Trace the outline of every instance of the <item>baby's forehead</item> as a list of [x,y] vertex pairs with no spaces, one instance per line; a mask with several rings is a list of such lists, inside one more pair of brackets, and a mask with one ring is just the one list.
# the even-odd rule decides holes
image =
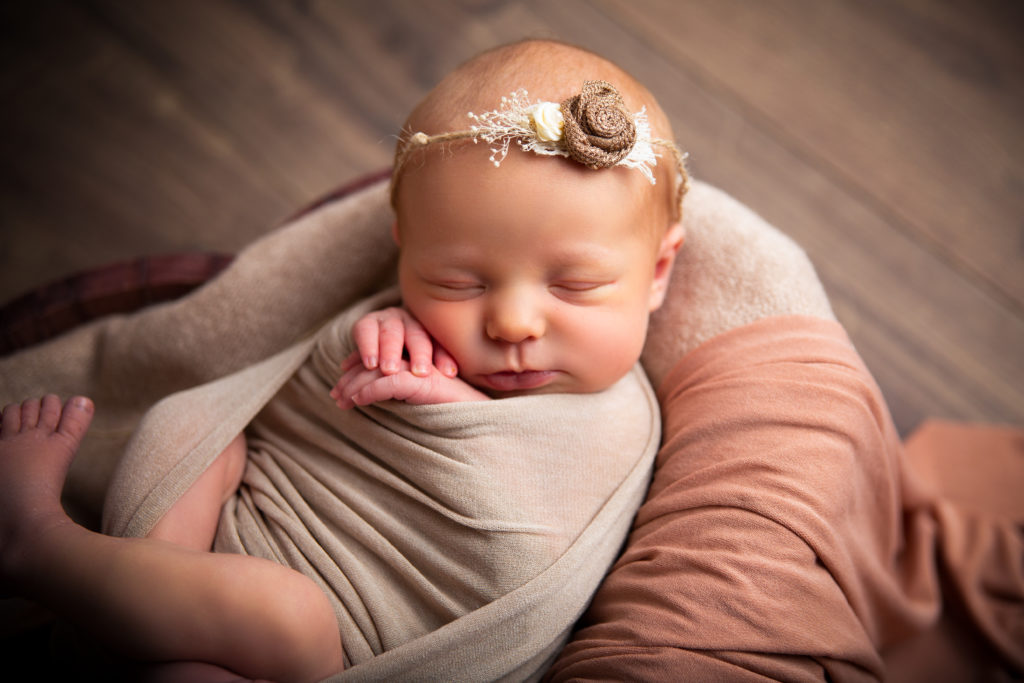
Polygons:
[[[592,169],[571,160],[555,156],[542,156],[510,146],[508,157],[498,167],[490,159],[494,154],[487,144],[462,140],[423,148],[403,169],[402,178],[391,198],[399,220],[413,212],[420,213],[433,207],[437,214],[458,211],[467,203],[477,204],[483,201],[482,194],[462,190],[482,182],[489,182],[500,186],[515,208],[521,208],[525,203],[548,197],[570,208],[587,193],[590,186],[601,188],[600,196],[617,196],[641,224],[654,223],[654,233],[660,234],[671,216],[675,196],[671,180],[672,167],[662,159],[652,171],[658,180],[654,185],[638,170],[627,167]],[[532,166],[533,171],[525,174],[505,172],[525,164]],[[430,195],[435,201],[425,201],[423,192],[417,191],[425,185],[430,186]]]
[[602,223],[614,216],[622,240],[636,236],[660,238],[667,223],[668,202],[665,185],[652,186],[636,169],[621,168],[594,170],[560,157],[544,157],[513,148],[499,168],[487,159],[490,152],[486,145],[475,145],[470,141],[461,141],[448,150],[438,147],[427,150],[408,167],[408,175],[397,191],[396,206],[399,232],[408,236],[410,229],[425,239],[445,232],[450,223],[460,223],[472,216],[477,231],[484,232],[521,222],[534,223],[558,223],[563,231],[577,236],[579,245],[587,244],[586,226]]

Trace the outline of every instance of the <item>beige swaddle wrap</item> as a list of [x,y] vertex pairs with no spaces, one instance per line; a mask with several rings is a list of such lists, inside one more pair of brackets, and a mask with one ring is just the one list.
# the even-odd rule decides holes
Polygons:
[[[561,645],[619,549],[644,493],[660,433],[656,400],[639,366],[609,390],[592,395],[546,395],[467,403],[415,406],[393,401],[343,412],[328,395],[351,348],[347,330],[361,314],[394,301],[392,290],[354,306],[307,339],[262,362],[214,382],[173,395],[157,404],[141,423],[114,478],[106,512],[105,531],[122,535],[144,535],[240,430],[247,431],[249,459],[240,492],[223,508],[215,550],[273,559],[305,573],[322,586],[334,605],[350,670],[341,677],[465,680],[532,677]],[[473,648],[472,642],[502,642],[502,647]]]

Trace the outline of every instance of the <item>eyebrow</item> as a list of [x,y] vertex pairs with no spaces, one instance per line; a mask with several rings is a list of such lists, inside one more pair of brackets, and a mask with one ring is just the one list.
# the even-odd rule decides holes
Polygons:
[[553,254],[552,260],[560,266],[571,266],[596,263],[602,264],[610,264],[616,261],[620,253],[617,249],[605,247],[595,244],[576,245]]

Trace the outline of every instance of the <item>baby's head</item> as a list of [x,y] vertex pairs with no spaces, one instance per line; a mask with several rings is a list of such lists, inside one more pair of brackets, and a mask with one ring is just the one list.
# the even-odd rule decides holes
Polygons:
[[[410,115],[398,153],[392,192],[396,213],[395,236],[400,248],[399,280],[405,305],[454,357],[463,379],[494,396],[559,392],[582,393],[606,389],[627,373],[641,354],[650,314],[663,300],[674,257],[683,240],[677,189],[686,176],[667,142],[672,136],[666,117],[646,89],[613,64],[584,50],[548,41],[528,41],[489,51],[458,68],[438,85]],[[608,83],[587,85],[589,93],[608,99],[630,119],[644,109],[652,132],[645,133],[642,116],[637,131],[640,145],[629,143],[609,159],[588,157],[587,163],[612,165],[596,170],[574,159],[546,154],[533,130],[543,125],[542,120],[512,142],[505,157],[483,139],[476,144],[468,136],[440,137],[481,124],[466,113],[505,112],[521,103],[521,95],[502,102],[515,91],[527,90],[529,102],[561,102],[579,94],[588,80]],[[654,167],[642,163],[650,139],[660,157]],[[541,153],[521,149],[521,141],[541,145]]]

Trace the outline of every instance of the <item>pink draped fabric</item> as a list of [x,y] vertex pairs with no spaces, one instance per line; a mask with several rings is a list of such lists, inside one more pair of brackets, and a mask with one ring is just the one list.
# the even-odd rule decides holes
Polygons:
[[956,671],[984,675],[1024,669],[1024,545],[1021,537],[1024,432],[974,427],[969,434],[947,425],[944,433],[912,441],[908,458],[879,390],[839,324],[813,318],[792,316],[765,319],[718,336],[684,357],[658,389],[664,418],[664,439],[648,499],[640,509],[625,551],[596,595],[575,636],[547,675],[551,679],[747,681],[751,680],[955,680]]

